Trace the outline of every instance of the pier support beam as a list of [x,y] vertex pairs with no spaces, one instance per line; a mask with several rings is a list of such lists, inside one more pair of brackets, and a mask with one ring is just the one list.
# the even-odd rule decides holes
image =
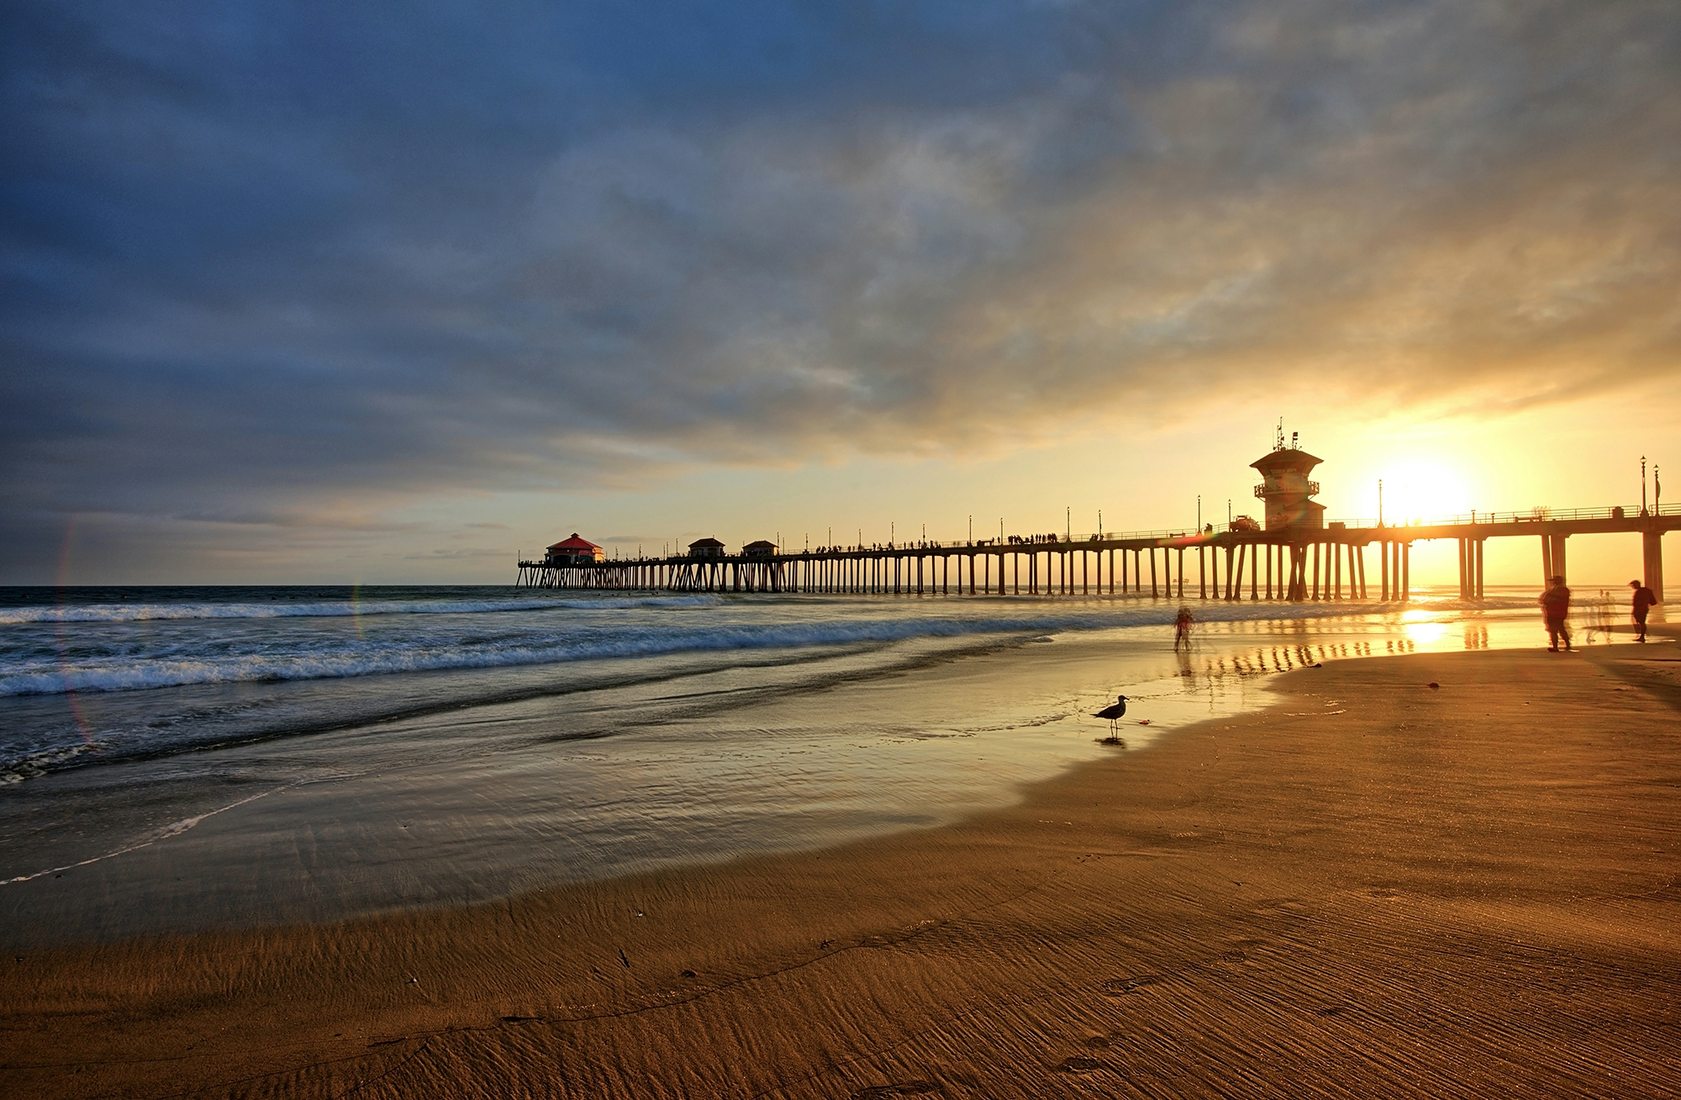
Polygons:
[[1542,548],[1543,584],[1547,583],[1554,576],[1567,577],[1566,556],[1565,546],[1567,535],[1543,534],[1541,538]]
[[1660,604],[1664,602],[1664,586],[1661,531],[1647,531],[1642,533],[1643,582],[1651,590]]

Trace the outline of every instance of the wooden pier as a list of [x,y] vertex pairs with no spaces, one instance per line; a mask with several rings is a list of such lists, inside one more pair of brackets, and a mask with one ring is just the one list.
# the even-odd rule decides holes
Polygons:
[[1479,600],[1484,594],[1484,546],[1490,538],[1532,538],[1540,544],[1538,584],[1555,575],[1567,576],[1567,539],[1576,534],[1625,533],[1641,535],[1641,577],[1663,599],[1661,535],[1681,528],[1681,508],[1671,506],[1656,514],[1621,507],[1563,512],[1475,514],[1445,521],[1403,526],[1334,522],[1315,529],[1099,533],[1080,539],[1038,538],[824,548],[806,551],[566,562],[520,561],[517,585],[526,588],[628,591],[920,595],[1130,595],[1177,599],[1407,602],[1411,593],[1411,551],[1415,542],[1453,538],[1458,544],[1460,596]]

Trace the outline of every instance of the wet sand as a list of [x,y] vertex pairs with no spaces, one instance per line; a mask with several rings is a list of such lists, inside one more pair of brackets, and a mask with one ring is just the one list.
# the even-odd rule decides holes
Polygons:
[[1275,678],[1284,700],[1262,713],[1200,724],[1029,788],[1022,804],[953,825],[830,849],[569,887],[492,905],[297,928],[7,954],[0,967],[0,1093],[10,1096],[1058,1097],[1063,1096],[1681,1096],[1674,1046],[1681,1026],[1681,646],[1610,646],[1568,656],[1532,650],[1339,661]]

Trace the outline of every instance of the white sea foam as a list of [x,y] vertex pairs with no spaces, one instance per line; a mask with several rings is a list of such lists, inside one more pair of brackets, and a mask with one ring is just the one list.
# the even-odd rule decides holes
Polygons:
[[563,609],[586,610],[705,607],[715,606],[720,598],[708,595],[676,596],[649,595],[599,598],[540,597],[487,600],[453,599],[425,600],[337,600],[291,603],[269,602],[229,603],[91,603],[0,608],[0,625],[39,623],[110,623],[183,620],[224,620],[424,614],[472,614]]
[[[1170,604],[1092,606],[1070,602],[1064,609],[1037,605],[976,616],[972,606],[961,613],[859,618],[834,616],[768,623],[712,622],[704,627],[686,619],[640,622],[616,619],[556,632],[550,627],[516,630],[495,638],[413,634],[401,643],[334,638],[330,643],[239,652],[161,652],[82,659],[38,658],[0,667],[0,697],[128,691],[194,685],[331,679],[399,673],[504,668],[576,661],[759,649],[803,650],[817,647],[896,643],[913,639],[1081,631],[1166,623],[1174,611]],[[1231,622],[1276,619],[1282,613],[1277,604],[1223,604],[1199,609],[1200,617]],[[1320,617],[1378,611],[1377,605],[1291,607],[1289,617]],[[619,604],[609,600],[587,602],[591,610],[611,610]]]
[[103,743],[89,740],[30,753],[16,760],[6,762],[0,769],[0,784],[17,784],[74,763],[81,757],[104,748]]
[[792,649],[871,642],[895,642],[918,636],[945,637],[1022,629],[1015,622],[967,623],[882,620],[846,623],[788,624],[775,627],[726,626],[704,631],[646,629],[593,637],[565,636],[472,646],[418,643],[403,646],[347,644],[339,650],[319,653],[245,654],[231,656],[110,658],[84,662],[40,662],[0,677],[0,697],[81,692],[111,692],[205,684],[326,679],[398,673],[514,667],[588,659],[639,657],[691,652],[786,648]]
[[219,807],[178,820],[151,832],[132,842],[109,851],[67,864],[46,868],[0,880],[0,886],[13,885],[91,865],[112,858],[134,852],[185,833],[209,818],[298,785],[294,782],[249,796]]

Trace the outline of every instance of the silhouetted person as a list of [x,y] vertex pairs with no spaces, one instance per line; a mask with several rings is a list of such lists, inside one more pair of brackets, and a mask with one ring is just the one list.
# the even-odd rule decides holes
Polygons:
[[1175,622],[1176,631],[1174,645],[1175,652],[1179,651],[1182,645],[1188,648],[1190,639],[1190,633],[1193,617],[1191,612],[1187,606],[1180,606]]
[[1568,615],[1570,598],[1570,590],[1566,587],[1562,576],[1553,576],[1539,598],[1549,638],[1549,651],[1559,651],[1559,642],[1562,637],[1565,650],[1571,650],[1571,639],[1566,620]]
[[1647,639],[1647,619],[1650,608],[1658,602],[1651,589],[1637,580],[1631,580],[1628,585],[1633,589],[1632,602],[1632,617],[1636,627],[1637,634],[1636,641],[1644,643]]

